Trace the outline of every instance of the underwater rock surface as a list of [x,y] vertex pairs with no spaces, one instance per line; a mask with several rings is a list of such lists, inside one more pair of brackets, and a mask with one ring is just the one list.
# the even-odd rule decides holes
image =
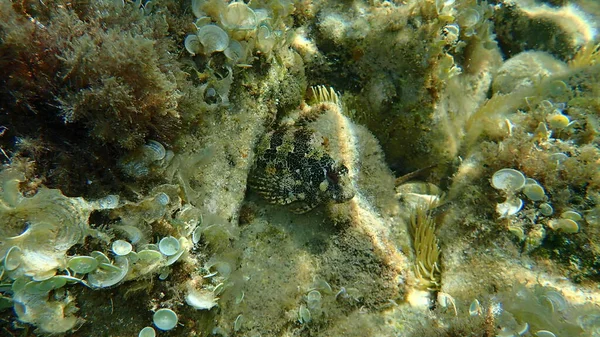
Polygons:
[[0,274],[0,334],[18,336],[422,336],[600,336],[600,40],[598,36],[600,9],[595,1],[463,0],[354,1],[318,0],[64,1],[0,1]]

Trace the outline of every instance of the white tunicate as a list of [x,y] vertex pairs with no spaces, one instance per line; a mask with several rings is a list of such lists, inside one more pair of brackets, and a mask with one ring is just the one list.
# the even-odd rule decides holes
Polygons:
[[549,159],[556,162],[560,164],[569,158],[567,155],[561,152],[556,152],[558,153],[554,153],[549,156]]
[[141,329],[138,335],[138,337],[155,337],[156,335],[156,334],[155,330],[151,327],[143,327],[145,328]]
[[224,51],[228,47],[229,43],[229,37],[225,31],[218,26],[213,24],[209,24],[202,27],[198,30],[197,35],[201,44],[203,45],[205,54],[211,54],[215,52]]
[[70,259],[67,264],[68,268],[76,273],[82,274],[86,274],[92,272],[98,267],[99,263],[96,259],[90,256],[75,256]]
[[547,330],[540,330],[535,333],[535,336],[538,337],[555,337],[557,336],[553,333]]
[[236,332],[240,330],[242,326],[243,322],[243,315],[241,314],[239,314],[236,318],[234,322],[234,331],[236,331]]
[[110,264],[104,263],[100,263],[99,267],[93,272],[89,273],[87,278],[88,282],[92,287],[101,288],[111,287],[111,286],[115,285],[123,280],[127,274],[129,270],[129,260],[125,257],[117,256],[116,260],[117,266]]
[[550,302],[552,312],[560,312],[566,309],[567,307],[567,302],[563,296],[563,295],[556,291],[547,291],[543,296],[544,299]]
[[187,51],[193,56],[197,54],[200,54],[202,50],[202,45],[197,35],[193,34],[187,36],[184,41],[184,45]]
[[542,203],[539,208],[542,215],[547,216],[549,216],[553,214],[553,209],[551,205],[547,203]]
[[303,304],[301,304],[298,313],[298,319],[301,324],[308,323],[311,321],[311,315],[309,309]]
[[146,250],[142,250],[137,253],[138,261],[145,264],[153,264],[158,263],[163,259],[163,255],[158,251],[157,250],[153,250],[145,249]]
[[496,171],[492,177],[491,185],[495,188],[501,190],[511,193],[515,192],[521,189],[525,184],[525,176],[519,171],[513,169],[507,168]]
[[552,229],[557,231],[561,231],[565,233],[571,233],[569,234],[577,233],[579,230],[579,225],[574,221],[570,219],[566,219],[563,218],[559,219],[553,219],[548,221],[548,226]]
[[179,240],[172,236],[168,236],[161,239],[158,246],[161,253],[162,253],[167,256],[171,256],[177,254],[181,246]]
[[530,200],[535,201],[540,201],[544,200],[545,196],[545,192],[543,188],[543,187],[538,184],[526,184],[523,188],[523,192]]
[[231,60],[235,63],[239,60],[243,58],[245,53],[242,44],[236,40],[231,40],[229,46],[225,49],[224,53],[227,58]]
[[460,25],[464,27],[472,27],[478,23],[480,21],[481,17],[480,13],[476,10],[472,8],[470,8],[465,10],[465,11],[461,13],[459,20]]
[[320,292],[316,290],[311,290],[307,295],[307,300],[306,298],[307,303],[307,307],[310,309],[317,309],[320,307],[321,303],[322,296]]
[[208,1],[206,0],[192,0],[192,11],[195,17],[196,16],[198,18],[205,16],[205,12],[202,10],[202,6]]
[[199,17],[194,23],[197,29],[200,29],[201,27],[212,23],[212,18],[208,16],[201,16],[203,17]]
[[124,233],[127,238],[132,244],[136,244],[143,238],[143,234],[141,230],[137,227],[129,225],[115,225],[114,228],[119,231],[123,233]]
[[6,271],[12,271],[17,269],[21,263],[22,256],[22,252],[20,248],[16,246],[14,246],[9,249],[8,250],[4,258],[4,267]]
[[565,211],[562,213],[561,214],[561,218],[568,219],[575,221],[579,221],[583,219],[583,217],[577,212],[569,210],[570,211]]
[[515,197],[511,197],[506,199],[506,201],[497,205],[496,208],[497,213],[502,217],[506,217],[511,216],[517,213],[521,210],[523,206],[523,201],[519,198]]
[[256,15],[254,11],[247,5],[243,2],[233,2],[228,5],[226,10],[221,14],[221,22],[227,29],[236,30],[251,30],[255,29],[258,23]]
[[204,229],[200,226],[198,226],[193,230],[192,235],[192,240],[193,244],[197,244],[200,240],[202,235],[202,230]]
[[270,53],[274,46],[276,41],[275,36],[269,27],[265,25],[261,25],[257,31],[257,41],[256,46],[259,51],[263,53]]
[[117,240],[112,243],[112,252],[119,256],[124,256],[128,254],[132,251],[132,247],[131,243],[128,242],[123,240]]
[[173,310],[164,308],[156,311],[153,317],[153,322],[156,327],[161,330],[165,331],[173,329],[177,325],[178,321],[177,314]]

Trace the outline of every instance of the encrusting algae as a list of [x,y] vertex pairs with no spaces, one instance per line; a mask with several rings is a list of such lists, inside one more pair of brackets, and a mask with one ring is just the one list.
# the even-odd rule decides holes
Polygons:
[[597,34],[600,9],[591,1],[462,0],[354,1],[316,0],[66,1],[0,0],[0,286],[1,334],[31,336],[59,335],[70,336],[383,336],[600,336],[600,255],[599,42]]

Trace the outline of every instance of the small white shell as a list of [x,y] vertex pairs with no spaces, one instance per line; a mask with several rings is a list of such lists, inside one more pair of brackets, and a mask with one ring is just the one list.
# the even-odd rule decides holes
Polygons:
[[513,169],[507,168],[496,171],[492,177],[491,185],[495,188],[501,190],[508,192],[515,192],[521,189],[525,184],[526,177],[519,171]]
[[204,49],[204,54],[211,54],[215,52],[224,51],[228,47],[229,43],[229,37],[225,31],[218,26],[213,24],[209,24],[200,28],[197,33],[198,38]]

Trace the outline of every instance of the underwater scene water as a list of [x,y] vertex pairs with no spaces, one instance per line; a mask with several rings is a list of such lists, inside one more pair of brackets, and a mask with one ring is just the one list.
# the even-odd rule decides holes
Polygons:
[[0,336],[77,336],[414,337],[600,337],[600,2],[593,0],[250,0],[0,0]]

